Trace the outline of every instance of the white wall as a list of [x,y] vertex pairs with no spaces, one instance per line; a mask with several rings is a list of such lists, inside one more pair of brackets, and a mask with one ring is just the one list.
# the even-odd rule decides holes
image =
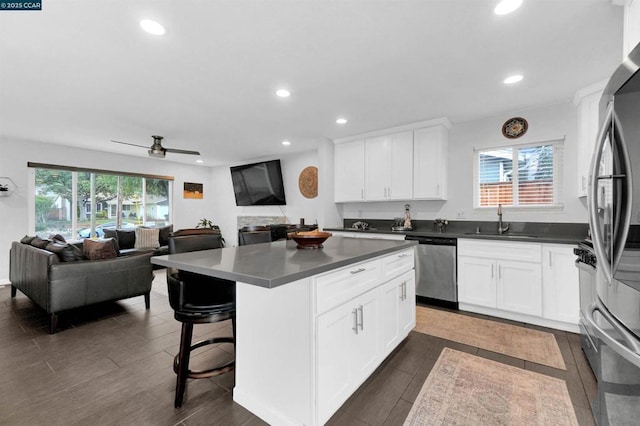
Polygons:
[[[585,201],[577,198],[577,111],[575,105],[568,103],[521,111],[515,111],[505,114],[462,123],[454,123],[449,132],[448,201],[410,201],[412,218],[420,220],[431,220],[439,217],[451,220],[470,220],[489,221],[497,219],[495,209],[483,210],[473,208],[473,148],[507,145],[512,142],[501,135],[502,124],[511,117],[522,116],[528,121],[529,127],[526,134],[513,142],[517,143],[535,142],[556,139],[565,136],[564,151],[564,207],[560,210],[530,210],[505,209],[504,216],[505,221],[562,222],[588,222]],[[386,202],[384,203],[346,203],[343,208],[343,218],[390,219],[403,216],[405,202]],[[458,217],[459,212],[463,213],[462,217]]]
[[[217,192],[212,212],[207,217],[220,227],[227,246],[237,245],[237,216],[286,216],[289,223],[299,223],[300,218],[304,218],[307,224],[318,223],[320,203],[319,198],[307,199],[300,193],[298,185],[298,178],[302,170],[309,166],[318,166],[318,154],[316,150],[273,157],[257,159],[255,161],[269,160],[279,158],[281,162],[286,201],[286,206],[236,206],[229,166],[254,162],[250,161],[218,167],[212,169],[212,181],[216,183]],[[254,225],[263,225],[261,222]]]
[[[172,219],[175,229],[194,227],[201,218],[211,211],[214,204],[218,185],[213,183],[210,168],[171,162],[166,159],[154,159],[142,157],[134,157],[49,144],[7,140],[0,140],[0,176],[9,176],[16,184],[18,189],[9,197],[0,198],[0,283],[7,282],[9,274],[9,252],[12,241],[18,240],[26,234],[33,234],[33,225],[29,219],[34,214],[30,212],[29,203],[33,196],[30,190],[29,176],[33,174],[33,169],[27,168],[27,162],[33,162],[148,174],[175,176]],[[182,195],[183,182],[203,182],[204,200],[184,199]]]

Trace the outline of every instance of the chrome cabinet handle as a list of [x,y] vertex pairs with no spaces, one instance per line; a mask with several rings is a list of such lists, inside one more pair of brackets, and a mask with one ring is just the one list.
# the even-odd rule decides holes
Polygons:
[[364,268],[360,268],[354,271],[350,271],[350,274],[356,274],[366,271],[366,269]]
[[399,284],[400,291],[399,300],[402,301],[404,300],[404,290],[403,285],[404,287],[404,282]]
[[553,252],[549,251],[549,256],[548,254],[549,262],[549,267],[551,268],[553,267],[552,262],[552,253]]
[[495,277],[494,276],[494,264],[492,264],[491,267],[491,278]]
[[358,321],[357,317],[358,317],[356,308],[354,308],[352,312],[352,314],[354,318],[354,325],[352,328],[356,335],[358,334]]
[[363,315],[363,307],[361,304],[358,309],[359,309],[360,313],[360,322],[359,327],[360,325],[360,330],[363,331],[363,324],[364,320]]
[[502,269],[500,264],[499,266],[498,264],[498,279],[501,279],[502,278],[501,269]]
[[406,253],[404,253],[397,256],[399,258],[407,257],[410,256]]

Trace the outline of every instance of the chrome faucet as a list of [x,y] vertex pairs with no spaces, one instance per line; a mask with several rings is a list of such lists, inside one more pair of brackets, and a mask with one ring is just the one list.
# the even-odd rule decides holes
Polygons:
[[503,205],[499,204],[497,213],[499,218],[498,221],[498,234],[502,234],[507,231],[508,231],[509,227],[509,225],[503,226],[502,217],[502,206]]

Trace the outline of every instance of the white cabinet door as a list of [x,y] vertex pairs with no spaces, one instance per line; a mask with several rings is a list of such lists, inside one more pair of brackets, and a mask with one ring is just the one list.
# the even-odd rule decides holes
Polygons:
[[624,17],[623,48],[623,58],[627,56],[640,41],[640,0],[626,0],[625,3]]
[[441,200],[447,198],[447,184],[448,142],[447,129],[443,126],[437,126],[414,131],[414,150],[413,155],[414,161],[413,180],[413,198],[422,199],[437,199]]
[[317,350],[317,401],[318,417],[324,421],[341,406],[351,393],[354,373],[353,368],[348,361],[350,349],[353,345],[356,323],[356,314],[355,307],[351,304],[345,304],[325,313],[317,318],[316,346]]
[[598,85],[583,89],[588,93],[582,97],[578,106],[578,123],[579,121],[577,150],[578,160],[577,168],[578,188],[578,196],[583,197],[587,195],[587,188],[590,169],[590,162],[596,141],[599,124],[599,101],[603,90]]
[[335,194],[334,198],[335,202],[363,201],[365,196],[364,180],[365,150],[364,140],[359,140],[335,145]]
[[543,317],[576,325],[579,321],[579,284],[578,271],[574,263],[573,245],[543,244],[542,250],[543,258],[542,270],[543,278]]
[[492,259],[481,258],[462,256],[458,256],[458,290],[460,302],[483,306],[487,307],[496,308],[496,262]]
[[397,345],[415,326],[415,308],[416,304],[415,291],[415,271],[411,270],[391,280],[379,288],[379,295],[381,310],[380,335],[381,341],[381,353],[382,357],[387,356]]
[[351,354],[350,363],[354,371],[354,378],[357,382],[352,389],[353,390],[363,382],[374,370],[377,366],[380,358],[379,346],[380,330],[380,306],[378,302],[378,293],[375,289],[366,293],[355,299],[352,305],[356,311],[357,317],[357,333],[354,337],[354,343],[350,349]]
[[395,347],[400,340],[399,335],[400,299],[403,285],[401,279],[397,278],[388,282],[380,287],[381,321],[380,327],[381,350],[382,356],[388,355]]
[[497,307],[504,310],[537,316],[541,316],[542,312],[541,287],[541,275],[540,264],[515,261],[497,261]]
[[399,331],[400,339],[404,338],[415,326],[416,322],[416,308],[415,277],[415,271],[412,270],[404,275],[401,279],[404,284],[404,294],[402,298],[399,297],[400,304],[399,313]]
[[407,200],[412,198],[412,192],[413,162],[412,158],[413,146],[413,132],[404,132],[402,133],[382,136],[365,140],[365,197],[367,201],[398,200]]
[[412,198],[413,194],[413,132],[405,132],[391,135],[391,149],[390,156],[387,160],[390,164],[389,180],[388,184],[387,197],[390,200],[408,200]]

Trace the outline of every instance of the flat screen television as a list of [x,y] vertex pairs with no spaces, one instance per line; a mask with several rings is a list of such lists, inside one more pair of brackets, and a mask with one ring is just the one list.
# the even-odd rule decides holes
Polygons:
[[272,160],[238,166],[230,167],[236,202],[236,206],[267,205],[286,205],[285,195],[280,160]]

